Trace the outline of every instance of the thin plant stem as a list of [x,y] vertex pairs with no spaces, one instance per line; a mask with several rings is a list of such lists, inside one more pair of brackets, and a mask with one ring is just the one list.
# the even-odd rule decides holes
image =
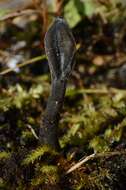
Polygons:
[[15,68],[21,68],[25,66],[36,62],[41,60],[46,59],[46,55],[41,55],[43,56],[39,56],[28,60],[23,62],[24,63],[21,63],[15,66],[17,67],[13,68],[10,68],[6,69],[1,72],[0,71],[0,75],[4,75],[9,73],[15,70]]
[[96,154],[94,153],[90,155],[85,158],[82,158],[79,162],[74,165],[68,170],[67,170],[66,174],[68,174],[74,171],[80,167],[80,166],[88,161],[96,158],[105,157],[109,157],[119,155],[126,154],[126,151],[117,151],[113,152],[109,152],[99,153]]

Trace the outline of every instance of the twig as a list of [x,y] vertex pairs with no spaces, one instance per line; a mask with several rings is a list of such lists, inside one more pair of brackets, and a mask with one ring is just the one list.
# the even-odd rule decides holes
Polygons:
[[114,151],[116,152],[111,152],[99,153],[95,154],[95,153],[90,155],[83,159],[80,160],[82,161],[80,161],[70,168],[66,173],[67,174],[68,174],[79,168],[82,164],[86,163],[86,162],[95,158],[104,157],[109,157],[119,155],[126,154],[126,151],[121,152],[123,151],[118,152],[120,151]]
[[16,67],[14,68],[5,69],[4,71],[0,72],[0,75],[4,75],[11,72],[15,70],[15,68],[20,68],[33,63],[44,59],[46,58],[46,55],[41,55],[43,56],[39,56],[28,60],[23,62],[23,63],[16,65]]
[[36,133],[35,130],[30,126],[32,125],[27,124],[28,130],[29,128],[35,138],[38,140],[39,138]]
[[71,96],[72,93],[72,95],[76,94],[74,95],[79,94],[114,94],[119,93],[126,94],[126,90],[122,89],[112,88],[104,89],[100,88],[102,89],[95,89],[97,88],[93,89],[89,88],[90,89],[81,88],[83,89],[75,89],[77,90],[73,89],[68,89],[66,93],[66,96]]
[[93,157],[94,159],[95,154],[96,153],[92,154],[83,159],[70,168],[66,173],[67,174],[68,174],[80,167],[82,164],[87,162],[87,161],[92,159]]
[[16,17],[25,15],[36,14],[40,13],[40,11],[32,9],[28,9],[24,10],[18,11],[10,13],[9,13],[4,16],[0,17],[0,21],[2,21]]
[[[21,16],[33,14],[39,14],[40,16],[41,12],[40,10],[29,9],[25,9],[27,10],[19,10],[15,12],[8,13],[4,16],[2,16],[0,17],[0,21],[4,21],[10,19],[12,19],[16,17]],[[56,16],[56,13],[54,12],[47,12],[47,14],[54,16]]]
[[55,6],[56,4],[55,9],[55,11],[58,17],[59,16],[60,16],[62,11],[63,5],[63,1],[61,0],[55,0]]

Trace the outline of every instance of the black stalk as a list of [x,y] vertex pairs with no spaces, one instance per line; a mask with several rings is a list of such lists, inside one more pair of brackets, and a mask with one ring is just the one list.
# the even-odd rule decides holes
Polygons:
[[61,111],[64,99],[66,88],[67,79],[71,73],[72,69],[74,65],[74,58],[76,50],[75,46],[75,42],[72,33],[64,19],[57,17],[49,29],[45,36],[45,48],[46,54],[48,58],[49,66],[51,74],[51,83],[52,81],[51,89],[51,93],[47,103],[47,107],[40,128],[40,133],[39,135],[41,144],[47,144],[51,146],[56,149],[60,148],[59,147],[58,138],[58,125],[60,117],[60,111]]

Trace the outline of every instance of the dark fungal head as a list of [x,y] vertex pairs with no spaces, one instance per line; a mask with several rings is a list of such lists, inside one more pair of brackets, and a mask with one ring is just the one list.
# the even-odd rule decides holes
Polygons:
[[63,80],[67,79],[71,72],[74,64],[74,57],[76,50],[75,42],[71,31],[68,26],[68,25],[64,19],[59,17],[57,18],[56,18],[52,25],[50,27],[48,31],[45,36],[45,49],[48,59],[52,79],[58,79]]

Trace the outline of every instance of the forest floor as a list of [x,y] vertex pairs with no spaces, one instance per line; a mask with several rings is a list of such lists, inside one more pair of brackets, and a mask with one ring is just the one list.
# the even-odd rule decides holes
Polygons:
[[[76,65],[68,84],[63,108],[59,125],[59,131],[58,135],[61,149],[60,153],[47,146],[40,146],[38,141],[39,129],[42,118],[50,91],[50,77],[47,60],[44,49],[41,25],[39,18],[34,15],[29,17],[10,19],[0,23],[0,133],[1,146],[0,149],[0,165],[1,169],[0,184],[0,189],[15,190],[41,190],[61,190],[96,190],[123,190],[126,186],[126,88],[126,22],[106,23],[105,25],[100,18],[84,19],[73,29],[73,34],[75,38],[77,46]],[[11,70],[17,65],[13,72]]]

